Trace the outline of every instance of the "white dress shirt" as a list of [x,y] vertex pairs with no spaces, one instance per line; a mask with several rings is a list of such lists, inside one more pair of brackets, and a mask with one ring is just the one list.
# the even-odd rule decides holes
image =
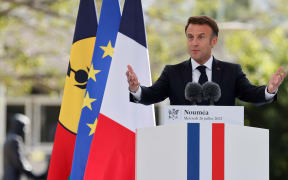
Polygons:
[[[202,66],[201,65],[197,63],[194,59],[191,58],[192,72],[193,83],[194,82],[198,82],[200,77],[201,73],[197,68],[198,66]],[[202,64],[206,67],[205,71],[206,69],[206,73],[208,80],[208,81],[212,81],[212,69],[213,57],[211,56],[205,64]]]

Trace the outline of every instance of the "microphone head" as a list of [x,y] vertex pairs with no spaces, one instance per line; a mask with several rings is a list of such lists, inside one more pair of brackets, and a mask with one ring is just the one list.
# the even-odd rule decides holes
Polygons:
[[203,91],[203,99],[206,100],[210,100],[211,103],[217,102],[220,99],[221,95],[221,91],[220,86],[216,83],[209,81],[208,81],[202,85]]
[[189,101],[190,101],[195,104],[196,102],[200,103],[202,100],[202,86],[198,83],[192,82],[190,82],[186,84],[185,91],[185,99]]

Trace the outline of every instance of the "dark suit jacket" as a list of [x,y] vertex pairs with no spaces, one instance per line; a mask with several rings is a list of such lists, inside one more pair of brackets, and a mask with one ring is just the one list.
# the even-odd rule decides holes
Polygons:
[[[235,97],[247,102],[258,103],[265,103],[269,102],[265,100],[265,86],[260,86],[260,87],[252,85],[246,77],[247,76],[243,73],[240,65],[221,61],[214,58],[212,65],[212,81],[220,85],[221,91],[221,98],[214,104],[217,105],[230,106],[235,105]],[[191,59],[175,65],[167,65],[164,69],[161,75],[157,81],[150,87],[141,86],[142,90],[140,103],[147,105],[156,103],[165,100],[168,96],[171,105],[187,105],[192,104],[185,99],[184,91],[185,87],[188,82],[192,82],[192,72]],[[135,102],[135,101],[131,94],[130,100]]]

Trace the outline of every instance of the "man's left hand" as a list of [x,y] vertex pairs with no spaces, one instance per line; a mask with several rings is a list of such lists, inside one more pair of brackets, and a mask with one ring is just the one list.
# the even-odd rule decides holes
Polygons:
[[272,75],[268,84],[267,89],[268,93],[272,94],[276,92],[278,88],[281,84],[285,78],[287,74],[287,70],[286,67],[282,73],[283,67],[281,66],[278,70],[277,72]]

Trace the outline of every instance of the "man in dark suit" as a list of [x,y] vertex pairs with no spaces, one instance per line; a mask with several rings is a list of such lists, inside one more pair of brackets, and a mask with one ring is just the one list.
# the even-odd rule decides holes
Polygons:
[[214,104],[219,105],[235,105],[235,98],[238,98],[244,101],[255,103],[265,103],[272,102],[279,87],[287,74],[286,68],[282,73],[282,67],[279,68],[277,72],[272,75],[267,86],[255,86],[250,83],[243,72],[240,65],[221,61],[214,58],[211,53],[213,47],[217,44],[219,30],[215,21],[207,16],[194,16],[189,18],[185,30],[187,41],[187,48],[191,58],[188,60],[175,65],[167,65],[164,69],[158,80],[150,87],[141,86],[131,66],[129,64],[126,74],[129,85],[129,89],[131,93],[130,98],[131,101],[138,102],[147,105],[159,102],[169,97],[171,105],[181,105],[190,104],[190,102],[185,99],[184,91],[185,87],[188,82],[198,82],[202,84],[208,81],[212,81],[220,85],[222,97]]

